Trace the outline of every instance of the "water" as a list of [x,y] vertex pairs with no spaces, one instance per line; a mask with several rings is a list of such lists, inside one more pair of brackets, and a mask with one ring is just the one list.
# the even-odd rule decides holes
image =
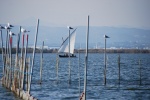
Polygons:
[[[95,99],[108,100],[112,99],[131,100],[150,100],[150,54],[120,54],[121,60],[121,75],[120,86],[118,83],[118,54],[107,54],[107,82],[105,87],[104,82],[104,56],[103,54],[95,53],[91,54],[90,52],[88,61],[87,82],[87,99],[92,100],[92,99],[97,100]],[[34,76],[33,74],[31,89],[31,94],[35,97],[41,100],[78,100],[80,95],[82,91],[83,93],[84,65],[85,57],[84,53],[80,54],[80,79],[81,84],[80,85],[80,90],[79,87],[79,77],[78,62],[78,58],[71,58],[71,84],[68,84],[68,78],[69,80],[68,72],[69,74],[68,65],[68,58],[62,58],[58,59],[60,60],[58,71],[58,78],[57,80],[56,67],[56,54],[52,53],[46,53],[48,54],[44,54],[43,63],[43,73],[42,82],[41,86],[39,83],[40,77],[40,54],[36,54],[35,59],[35,65],[33,71]],[[0,100],[6,100],[4,99],[14,100],[18,99],[14,94],[0,85]],[[141,61],[141,75],[142,80],[141,85],[139,85],[140,83],[139,79],[140,79],[139,75],[140,70],[139,69],[139,58]],[[0,63],[1,64],[0,71],[0,78],[2,75],[2,63]],[[27,55],[32,57],[32,54]]]

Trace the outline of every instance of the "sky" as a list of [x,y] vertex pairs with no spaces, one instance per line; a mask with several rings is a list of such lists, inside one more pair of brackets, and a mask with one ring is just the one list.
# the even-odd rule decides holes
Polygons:
[[103,26],[124,27],[129,27],[145,29],[150,29],[150,0],[0,0],[0,24],[4,24],[9,22],[9,23],[17,25],[34,25],[36,24],[36,20],[39,18],[42,25],[49,26],[86,26],[87,24],[87,17],[89,14],[90,18],[90,25],[93,26]]

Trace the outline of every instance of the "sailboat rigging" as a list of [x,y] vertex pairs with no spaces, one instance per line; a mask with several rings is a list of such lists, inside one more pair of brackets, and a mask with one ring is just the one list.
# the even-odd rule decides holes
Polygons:
[[60,47],[58,51],[58,53],[65,53],[63,55],[59,55],[59,57],[69,57],[69,54],[71,58],[72,57],[76,57],[76,55],[74,55],[74,51],[75,41],[76,35],[76,31],[77,27],[70,35],[70,54],[69,53],[69,43],[68,42],[69,36],[64,40]]

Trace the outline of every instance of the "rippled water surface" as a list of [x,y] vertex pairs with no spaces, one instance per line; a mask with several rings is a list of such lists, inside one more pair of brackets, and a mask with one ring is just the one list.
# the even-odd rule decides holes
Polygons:
[[[112,99],[127,100],[150,100],[150,54],[120,54],[121,59],[120,80],[120,86],[118,83],[118,54],[107,54],[107,82],[105,87],[104,82],[104,56],[103,54],[95,53],[91,54],[90,52],[88,61],[87,82],[87,99],[92,99],[97,100],[95,99],[108,100]],[[83,90],[84,68],[85,57],[84,53],[80,54],[80,66],[79,63],[79,57],[73,58],[71,58],[71,83],[70,85],[68,81],[69,79],[69,73],[68,58],[60,58],[59,61],[58,74],[58,78],[57,75],[56,58],[56,54],[52,53],[46,53],[48,54],[44,54],[43,63],[43,67],[42,84],[39,84],[40,76],[40,54],[36,54],[35,59],[35,65],[33,71],[33,75],[31,89],[31,94],[35,97],[41,100],[78,100],[80,95]],[[14,96],[14,94],[0,85],[0,100],[14,100],[18,99],[18,98]],[[0,77],[2,77],[2,66],[1,57],[0,60]],[[140,83],[140,67],[141,65],[141,86]],[[139,64],[139,60],[141,60],[141,64],[140,66]],[[80,76],[80,86],[79,83],[79,74]],[[32,56],[32,54],[28,54],[28,56]]]

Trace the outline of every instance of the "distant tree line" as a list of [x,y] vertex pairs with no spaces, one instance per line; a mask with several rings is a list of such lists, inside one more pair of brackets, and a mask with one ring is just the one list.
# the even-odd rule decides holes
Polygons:
[[[106,52],[109,53],[150,53],[150,49],[107,49]],[[89,53],[104,53],[104,49],[89,49],[89,51],[88,49]],[[43,53],[57,53],[58,51],[58,49],[43,49]],[[79,50],[75,49],[75,53],[78,53],[80,50],[80,53],[85,53],[85,49],[81,49]],[[27,53],[33,53],[33,48],[28,48],[27,51]],[[35,51],[36,53],[40,53],[41,51],[41,49],[37,49],[37,47]],[[12,53],[15,54],[16,52],[16,48],[12,48]],[[2,53],[2,49],[0,47],[0,55]],[[21,53],[21,49],[19,49],[19,53]],[[4,50],[5,52],[5,49]]]

